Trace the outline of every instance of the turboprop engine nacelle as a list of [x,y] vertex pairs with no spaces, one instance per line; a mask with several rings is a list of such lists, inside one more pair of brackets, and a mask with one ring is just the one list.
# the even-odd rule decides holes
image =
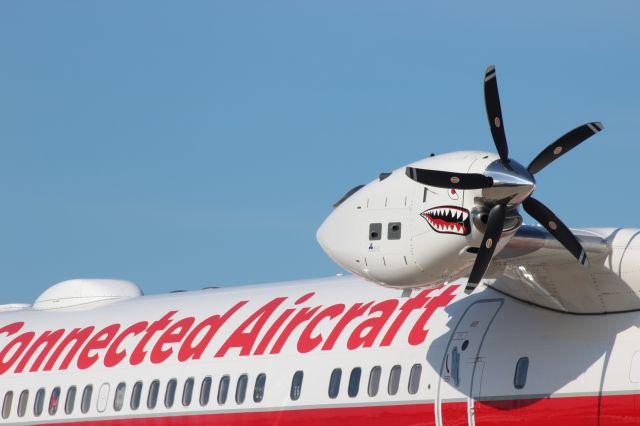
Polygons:
[[557,159],[603,129],[600,122],[586,123],[571,130],[546,147],[525,167],[510,157],[499,99],[495,67],[490,65],[485,72],[484,83],[485,104],[489,126],[498,155],[480,152],[461,152],[425,159],[389,174],[381,174],[379,180],[351,191],[335,205],[336,209],[320,227],[317,237],[322,247],[338,264],[355,273],[387,285],[401,287],[428,286],[460,277],[471,266],[465,291],[470,292],[480,283],[496,251],[501,249],[522,223],[516,207],[521,204],[527,213],[536,220],[571,253],[581,265],[589,265],[587,255],[580,242],[568,227],[545,205],[531,196],[535,188],[535,175]]
[[[517,192],[510,186],[497,188],[465,190],[427,186],[408,177],[406,166],[388,174],[381,174],[379,178],[340,200],[317,232],[317,239],[323,249],[334,261],[347,270],[381,284],[400,288],[437,285],[466,275],[473,264],[482,241],[488,213],[486,205],[494,198],[510,197]],[[408,167],[436,170],[447,170],[463,173],[488,173],[500,159],[496,154],[470,151],[433,156],[414,163]],[[508,207],[502,235],[495,250],[500,250],[521,224],[521,218],[514,204]]]

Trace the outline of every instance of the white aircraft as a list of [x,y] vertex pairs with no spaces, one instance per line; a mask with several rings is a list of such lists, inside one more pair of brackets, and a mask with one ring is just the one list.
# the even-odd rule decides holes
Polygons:
[[[3,305],[0,317],[0,418],[7,424],[143,425],[441,425],[640,425],[640,229],[568,229],[551,211],[530,196],[535,188],[535,173],[603,128],[599,123],[587,123],[562,136],[525,167],[508,157],[494,67],[488,68],[485,78],[485,102],[497,154],[473,151],[433,156],[396,170],[346,194],[319,229],[317,239],[327,253],[353,275],[313,280],[145,296],[132,282],[114,280],[70,280],[50,287],[31,305]],[[545,228],[523,225],[518,209],[520,205]]]

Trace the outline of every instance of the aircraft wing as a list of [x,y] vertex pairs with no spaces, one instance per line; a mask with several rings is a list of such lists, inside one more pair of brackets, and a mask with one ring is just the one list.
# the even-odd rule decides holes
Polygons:
[[589,266],[583,266],[552,236],[543,228],[536,226],[522,226],[493,262],[487,278],[492,277],[485,284],[501,292],[530,303],[559,311],[582,314],[613,313],[640,309],[640,289],[631,285],[640,281],[640,230],[607,228],[591,229],[572,229],[588,254]]

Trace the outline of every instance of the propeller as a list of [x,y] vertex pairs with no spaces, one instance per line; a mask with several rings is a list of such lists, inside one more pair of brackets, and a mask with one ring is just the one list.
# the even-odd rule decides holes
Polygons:
[[593,135],[603,130],[603,125],[599,122],[592,122],[580,126],[570,131],[551,144],[546,148],[532,160],[528,167],[528,171],[532,174],[536,174],[549,164]]
[[500,195],[489,199],[485,198],[485,205],[489,210],[486,229],[469,277],[465,291],[471,293],[482,279],[490,263],[504,228],[507,206],[522,205],[526,212],[544,227],[583,265],[588,266],[587,254],[579,241],[566,225],[545,205],[531,196],[535,186],[534,176],[558,158],[603,129],[601,122],[590,122],[577,127],[559,138],[540,152],[526,168],[508,156],[508,148],[499,96],[495,66],[487,67],[484,79],[484,97],[487,116],[494,144],[500,159],[488,166],[484,174],[472,173],[463,173],[407,167],[405,172],[409,178],[424,185],[444,188],[465,189],[487,189],[487,194],[495,193]]
[[488,216],[487,225],[479,251],[470,274],[468,282],[479,283],[486,271],[501,236],[506,213],[506,204],[496,204],[490,211]]
[[505,164],[509,162],[508,153],[508,147],[504,128],[496,76],[495,66],[491,65],[487,69],[485,73],[484,84],[484,89],[485,105],[493,140],[502,163]]
[[430,170],[407,167],[406,174],[413,180],[426,185],[446,188],[463,189],[478,189],[487,188],[493,186],[493,179],[482,174],[468,173],[460,174],[436,170]]

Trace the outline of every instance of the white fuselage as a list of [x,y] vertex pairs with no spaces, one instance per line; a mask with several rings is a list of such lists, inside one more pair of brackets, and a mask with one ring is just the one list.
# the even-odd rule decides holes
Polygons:
[[[413,290],[410,296],[400,290],[384,288],[355,277],[340,277],[328,279],[207,290],[165,295],[135,297],[91,309],[41,311],[26,309],[0,314],[0,401],[10,405],[4,422],[28,424],[76,421],[86,425],[101,419],[156,419],[154,424],[291,424],[325,422],[340,424],[511,424],[515,417],[557,424],[628,424],[607,416],[635,410],[635,395],[640,385],[640,334],[638,313],[581,316],[557,313],[520,302],[488,288],[465,295],[459,282],[431,290]],[[150,387],[159,380],[157,402],[153,408],[148,407]],[[67,415],[65,405],[70,386],[76,389],[73,408]],[[139,407],[132,408],[132,395],[137,382],[141,382]],[[89,384],[93,389],[84,413],[81,408],[83,392]],[[209,401],[199,399],[205,382],[211,382]],[[25,407],[20,408],[19,398],[29,392]],[[373,422],[358,409],[377,414]],[[55,402],[51,401],[55,388],[60,388]],[[228,382],[226,401],[221,393]],[[264,385],[255,382],[264,373]]]

